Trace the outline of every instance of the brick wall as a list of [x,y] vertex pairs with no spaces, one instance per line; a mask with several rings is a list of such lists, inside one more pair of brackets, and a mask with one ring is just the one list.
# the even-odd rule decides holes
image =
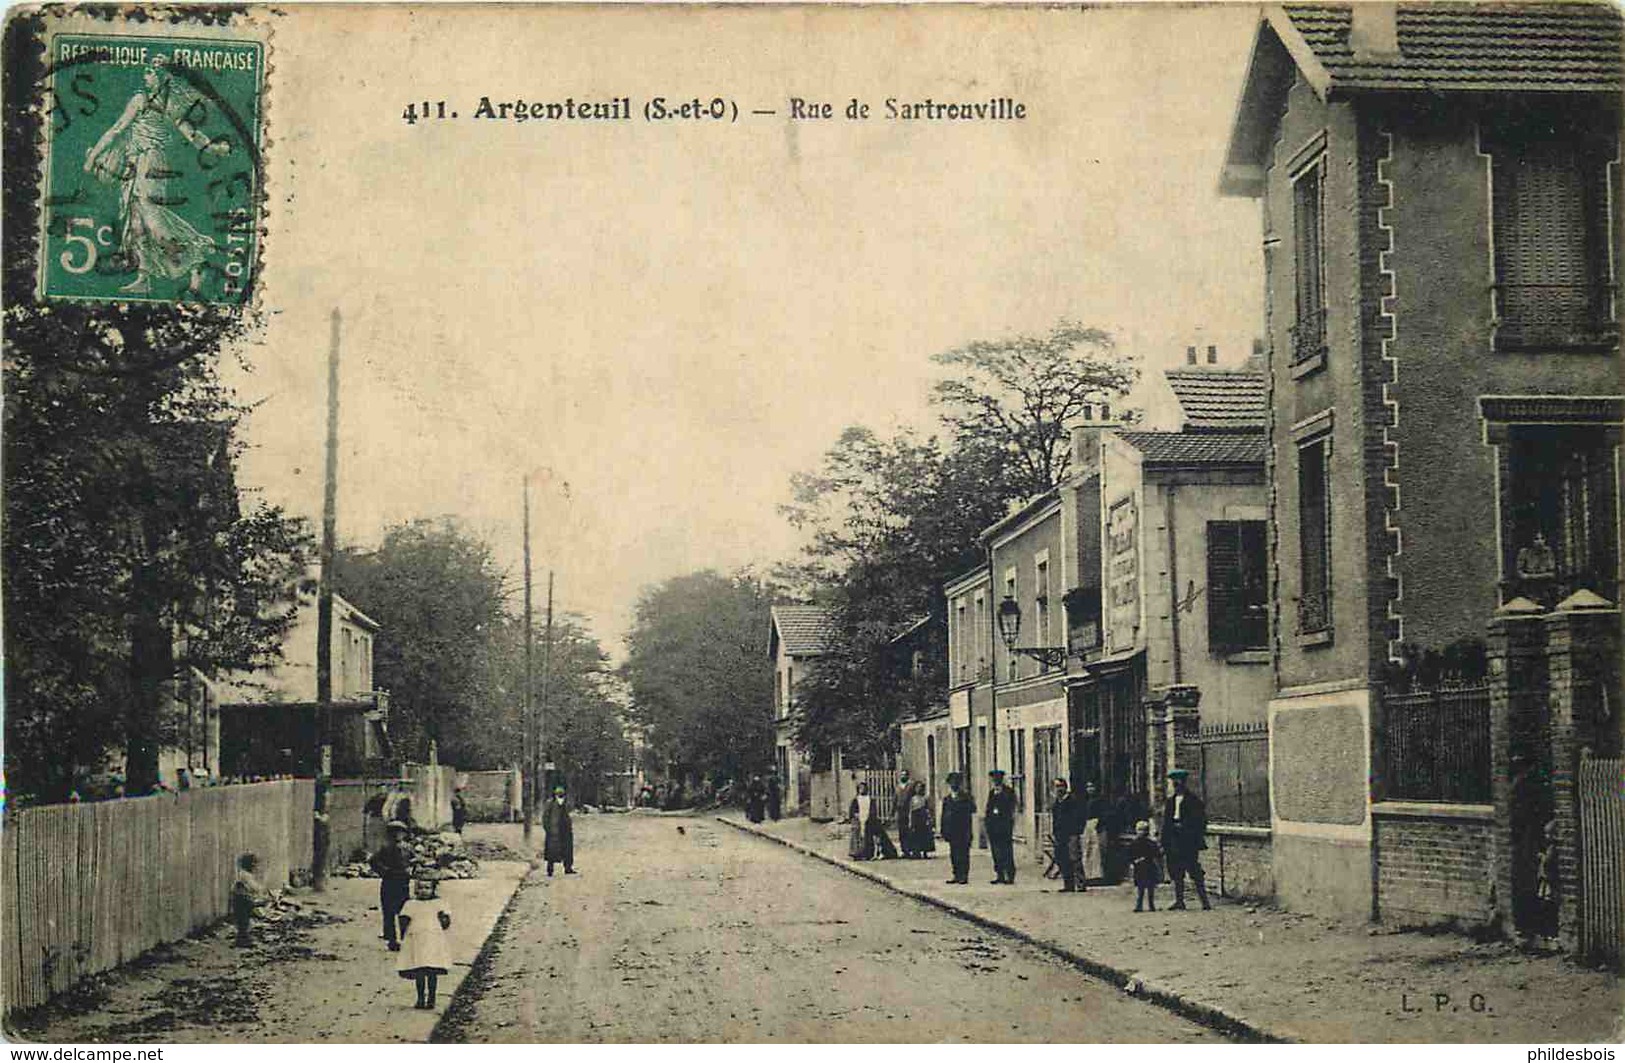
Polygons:
[[1377,863],[1378,916],[1382,922],[1397,925],[1431,925],[1454,921],[1471,925],[1493,920],[1493,893],[1492,824],[1489,820],[1383,814],[1378,809],[1375,819]]
[[1274,896],[1274,879],[1271,837],[1269,830],[1209,825],[1209,850],[1203,862],[1211,882],[1217,882],[1220,894],[1227,897],[1266,899]]

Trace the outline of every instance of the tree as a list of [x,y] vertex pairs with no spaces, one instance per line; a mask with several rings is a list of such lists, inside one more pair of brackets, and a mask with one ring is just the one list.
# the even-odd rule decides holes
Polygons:
[[[374,650],[375,684],[391,693],[390,734],[397,753],[408,757],[425,758],[429,741],[436,741],[442,761],[468,767],[490,758],[490,742],[517,733],[512,714],[516,698],[498,686],[498,651],[505,624],[503,580],[487,544],[463,530],[454,519],[416,520],[388,528],[377,551],[343,549],[335,556],[335,588],[381,626]],[[504,764],[520,755],[517,742]]]
[[[218,380],[221,347],[252,330],[255,318],[234,308],[196,305],[41,303],[34,294],[39,176],[35,152],[12,151],[4,159],[5,420],[3,557],[5,562],[7,773],[12,792],[59,800],[123,745],[129,793],[145,793],[157,780],[159,748],[169,739],[167,713],[178,679],[265,666],[276,656],[295,607],[295,590],[309,556],[304,525],[264,503],[245,507],[235,481],[236,432],[244,410]],[[34,144],[41,117],[29,105],[43,76],[38,15],[22,15],[6,23],[4,112],[9,143]]]
[[[577,800],[588,803],[604,803],[603,781],[606,776],[623,771],[629,759],[629,747],[622,734],[621,707],[614,698],[614,676],[608,671],[606,655],[578,616],[556,617],[551,638],[550,667],[544,707],[540,689],[535,692],[534,705],[545,708],[543,760],[552,759],[570,782]],[[546,634],[543,630],[543,649],[547,648]]]
[[974,342],[932,358],[955,372],[933,388],[941,435],[925,436],[905,430],[885,440],[856,425],[843,432],[816,472],[798,474],[792,479],[793,502],[783,510],[792,524],[810,534],[804,558],[782,573],[836,613],[837,644],[813,664],[797,693],[803,711],[797,741],[818,753],[835,746],[879,757],[896,746],[898,720],[942,697],[946,680],[945,647],[934,647],[919,675],[890,659],[895,636],[923,616],[946,617],[940,587],[981,559],[980,533],[1010,509],[1057,487],[1069,472],[1070,427],[1092,403],[1120,401],[1137,372],[1104,331],[1062,321],[1047,335]]
[[1062,320],[1046,336],[1020,335],[992,341],[979,340],[933,356],[933,361],[958,372],[934,385],[933,401],[961,451],[989,444],[1004,456],[1016,497],[1033,498],[1057,486],[1066,477],[1070,460],[1069,429],[1090,404],[1119,399],[1139,376],[1133,362],[1121,354],[1109,332]]
[[626,638],[628,657],[621,671],[631,690],[633,720],[643,728],[650,753],[669,764],[679,778],[711,773],[726,780],[766,769],[773,763],[772,667],[769,655],[771,593],[766,585],[745,573],[727,576],[708,570],[672,578],[644,591],[637,603],[633,628]]

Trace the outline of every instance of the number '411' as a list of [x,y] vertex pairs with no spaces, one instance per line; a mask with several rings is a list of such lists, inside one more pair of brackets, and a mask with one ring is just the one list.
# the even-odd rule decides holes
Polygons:
[[420,103],[415,102],[409,103],[404,109],[402,117],[407,124],[414,124],[420,119],[436,119],[457,118],[456,112],[447,112],[445,100],[432,102],[425,100]]

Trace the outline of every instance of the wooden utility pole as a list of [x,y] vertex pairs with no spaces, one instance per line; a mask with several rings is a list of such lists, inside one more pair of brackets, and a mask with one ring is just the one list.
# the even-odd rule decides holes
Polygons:
[[[332,697],[331,648],[333,616],[333,566],[336,531],[336,491],[338,456],[340,330],[340,311],[335,307],[332,312],[328,369],[328,393],[323,515],[318,592],[316,675],[317,720],[319,731],[319,761],[317,767],[316,804],[312,814],[324,813],[323,796],[330,783],[332,764]],[[314,833],[312,884],[317,891],[325,888],[327,855],[325,832],[318,828]]]
[[553,634],[554,573],[549,569],[548,580],[542,679],[541,702],[538,714],[538,755],[542,765],[541,778],[543,786],[549,786],[548,771],[552,764],[546,753],[546,721],[549,693]]
[[532,584],[530,538],[530,510],[527,475],[523,485],[523,502],[524,508],[523,531],[524,617],[524,684],[522,717],[523,739],[522,747],[523,837],[528,846],[532,837],[538,780],[535,769],[536,758],[532,698]]

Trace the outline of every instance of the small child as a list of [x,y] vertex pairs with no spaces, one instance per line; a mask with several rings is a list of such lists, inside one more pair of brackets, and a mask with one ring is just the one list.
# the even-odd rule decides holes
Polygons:
[[1136,836],[1129,848],[1133,878],[1137,891],[1135,912],[1146,910],[1155,911],[1155,892],[1161,878],[1160,858],[1161,852],[1158,843],[1150,837],[1150,823],[1144,819],[1136,823]]
[[258,865],[256,853],[248,852],[240,855],[237,861],[237,869],[231,891],[230,907],[236,930],[235,946],[241,948],[251,945],[249,933],[253,912],[256,906],[262,903],[267,895],[265,889],[256,876]]
[[403,940],[396,971],[403,978],[414,979],[417,996],[416,1009],[433,1009],[436,1005],[437,980],[440,975],[448,973],[451,965],[446,932],[452,923],[449,913],[442,909],[434,912],[433,918],[429,917],[430,904],[414,901],[409,914],[401,915]]

